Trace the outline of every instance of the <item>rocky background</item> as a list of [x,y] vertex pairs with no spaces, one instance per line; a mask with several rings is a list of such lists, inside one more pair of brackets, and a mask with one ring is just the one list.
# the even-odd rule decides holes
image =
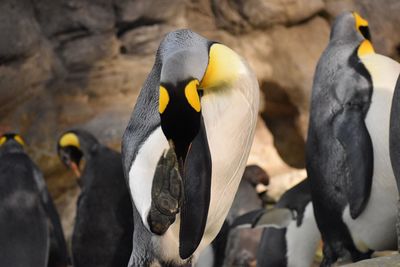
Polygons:
[[304,143],[306,138],[309,103],[313,74],[318,58],[328,42],[330,26],[335,16],[346,10],[356,10],[369,20],[374,46],[379,53],[399,59],[400,37],[398,33],[400,1],[395,0],[172,0],[0,0],[0,133],[9,130],[19,131],[28,141],[30,154],[43,170],[62,217],[66,232],[71,233],[76,199],[78,190],[73,176],[60,163],[56,155],[56,140],[59,134],[70,127],[81,127],[93,132],[101,141],[116,149],[120,148],[120,140],[143,82],[153,64],[155,52],[165,33],[180,28],[189,28],[211,39],[219,41],[229,46],[246,58],[257,74],[262,93],[259,124],[249,163],[256,163],[265,169],[270,177],[269,193],[276,198],[287,188],[306,176],[304,168]]

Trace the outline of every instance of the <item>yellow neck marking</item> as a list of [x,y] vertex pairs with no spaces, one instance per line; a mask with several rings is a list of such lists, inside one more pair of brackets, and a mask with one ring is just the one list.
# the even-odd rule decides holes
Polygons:
[[160,86],[159,91],[159,113],[162,114],[165,110],[169,102],[169,96],[168,92],[166,88],[162,86]]
[[0,139],[0,146],[4,144],[7,140],[8,139],[4,136],[3,135]]
[[200,112],[201,108],[200,100],[197,89],[198,89],[199,81],[197,80],[192,80],[186,85],[185,90],[185,95],[190,105],[198,112]]
[[209,54],[209,62],[204,76],[200,84],[200,88],[205,89],[216,88],[221,86],[228,85],[232,84],[238,77],[238,72],[240,67],[242,63],[240,57],[231,49],[224,45],[215,43],[211,46]]
[[75,148],[80,148],[79,138],[78,138],[76,134],[72,133],[65,133],[60,139],[59,144],[61,147],[72,146],[77,147]]
[[358,56],[359,57],[364,56],[368,54],[372,54],[375,53],[374,49],[370,41],[366,40],[364,40],[360,45],[357,52]]
[[14,140],[23,146],[25,145],[25,143],[21,136],[19,135],[15,135],[14,138]]

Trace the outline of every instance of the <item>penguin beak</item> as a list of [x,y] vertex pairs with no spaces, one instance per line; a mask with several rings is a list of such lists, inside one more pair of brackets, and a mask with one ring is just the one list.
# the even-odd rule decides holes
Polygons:
[[72,170],[76,177],[79,178],[81,177],[81,172],[79,167],[80,157],[80,156],[75,158],[71,153],[71,149],[67,147],[65,148],[60,147],[58,150],[58,153],[61,160],[66,167]]
[[78,178],[82,177],[81,176],[81,173],[79,169],[79,167],[75,162],[71,161],[69,165],[70,168],[74,173],[77,177]]

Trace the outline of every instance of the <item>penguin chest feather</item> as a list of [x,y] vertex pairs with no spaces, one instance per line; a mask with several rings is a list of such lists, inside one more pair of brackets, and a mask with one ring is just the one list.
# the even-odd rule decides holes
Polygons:
[[203,247],[210,243],[218,233],[231,206],[241,179],[245,167],[252,143],[257,118],[258,102],[258,96],[257,81],[249,79],[242,79],[236,84],[236,88],[223,89],[219,92],[215,92],[205,93],[202,99],[203,113],[209,144],[211,154],[212,164],[211,199],[204,237],[202,242],[199,247]]
[[394,175],[390,164],[389,149],[389,133],[390,113],[393,93],[400,70],[400,65],[389,58],[376,54],[370,54],[360,58],[371,75],[373,86],[371,102],[365,121],[373,146],[373,157],[374,161],[371,194],[365,209],[360,216],[353,220],[350,215],[348,206],[344,209],[343,219],[349,228],[355,244],[360,251],[367,251],[368,249],[377,250],[396,249],[396,230],[395,225],[396,221],[397,203],[398,194]]

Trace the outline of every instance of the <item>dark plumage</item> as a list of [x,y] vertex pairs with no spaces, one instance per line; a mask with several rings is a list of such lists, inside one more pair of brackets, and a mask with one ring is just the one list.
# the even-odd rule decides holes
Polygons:
[[68,256],[64,237],[58,215],[48,191],[42,175],[38,168],[24,151],[22,145],[23,143],[22,138],[15,134],[7,134],[0,137],[0,249],[0,266],[25,267],[43,267],[47,266],[50,247],[50,227],[54,236],[52,239],[58,247],[59,254],[57,259],[52,266],[66,266],[68,262]]
[[[61,138],[66,134],[71,133],[75,134],[78,138],[79,142],[79,149],[82,153],[82,157],[85,161],[85,165],[80,178],[81,193],[78,200],[76,218],[72,240],[73,262],[75,267],[88,267],[92,266],[101,267],[126,267],[128,263],[132,248],[133,223],[132,210],[132,206],[128,189],[124,178],[120,153],[114,151],[99,143],[94,136],[87,132],[82,130],[73,130],[65,133]],[[75,151],[68,146],[61,147],[59,142],[59,151]]]

